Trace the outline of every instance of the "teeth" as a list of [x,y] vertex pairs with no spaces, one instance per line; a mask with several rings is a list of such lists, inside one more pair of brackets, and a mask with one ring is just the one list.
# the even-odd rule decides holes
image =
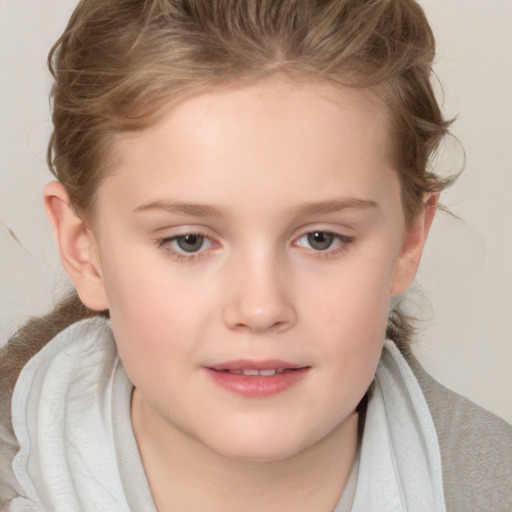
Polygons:
[[229,370],[226,372],[237,375],[252,376],[271,376],[284,373],[285,369],[267,369],[263,370],[251,369],[243,369],[239,370]]
[[243,369],[242,372],[243,375],[248,376],[257,376],[259,373],[259,371],[255,369]]

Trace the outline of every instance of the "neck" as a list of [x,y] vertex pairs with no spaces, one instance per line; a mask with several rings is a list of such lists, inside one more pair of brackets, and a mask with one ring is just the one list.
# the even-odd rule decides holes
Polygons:
[[233,510],[243,510],[248,512],[294,510],[332,511],[341,496],[357,454],[358,436],[358,416],[355,411],[331,432],[313,445],[286,459],[262,462],[231,459],[218,454],[168,424],[163,418],[155,415],[144,402],[139,392],[135,390],[132,403],[132,422],[135,435],[155,504],[159,512],[179,510],[184,512],[202,510],[220,511]]

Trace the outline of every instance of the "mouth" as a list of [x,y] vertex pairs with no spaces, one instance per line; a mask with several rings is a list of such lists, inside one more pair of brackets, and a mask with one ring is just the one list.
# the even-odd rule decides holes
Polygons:
[[310,366],[303,366],[283,361],[270,360],[266,361],[254,361],[240,360],[220,364],[209,367],[205,367],[213,381],[223,389],[248,398],[262,398],[278,394],[298,384],[308,373],[311,368]]

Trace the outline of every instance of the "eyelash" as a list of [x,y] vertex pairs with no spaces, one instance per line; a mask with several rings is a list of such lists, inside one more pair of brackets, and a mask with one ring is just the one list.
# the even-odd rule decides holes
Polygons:
[[[314,257],[323,259],[327,259],[335,257],[347,251],[350,245],[354,243],[354,237],[341,234],[325,230],[312,230],[304,233],[295,239],[292,245],[296,247],[301,247],[307,250]],[[191,252],[181,251],[173,247],[173,243],[179,239],[189,236],[196,236],[209,243],[214,244],[211,238],[206,233],[200,232],[191,232],[193,231],[173,236],[156,239],[157,246],[174,259],[180,262],[192,263],[208,256],[208,251],[201,247],[197,252]],[[308,248],[298,243],[300,239],[318,233],[334,237],[332,242],[337,244],[333,250],[329,247],[324,250],[317,250],[313,248]]]

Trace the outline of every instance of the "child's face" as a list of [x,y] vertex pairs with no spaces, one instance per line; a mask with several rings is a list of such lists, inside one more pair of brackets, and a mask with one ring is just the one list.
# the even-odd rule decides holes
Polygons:
[[[173,436],[195,442],[225,456],[248,459],[280,459],[297,453],[331,433],[343,437],[355,428],[355,409],[372,381],[384,339],[390,295],[403,291],[413,276],[401,267],[408,255],[401,253],[407,233],[401,206],[399,181],[391,163],[386,115],[372,95],[358,90],[333,91],[318,85],[297,85],[275,80],[236,90],[222,90],[200,95],[172,108],[159,123],[140,134],[126,136],[119,145],[120,164],[99,188],[95,228],[100,268],[118,348],[127,371],[138,391],[147,422],[162,422]],[[241,376],[227,370],[287,370],[279,375]]]

